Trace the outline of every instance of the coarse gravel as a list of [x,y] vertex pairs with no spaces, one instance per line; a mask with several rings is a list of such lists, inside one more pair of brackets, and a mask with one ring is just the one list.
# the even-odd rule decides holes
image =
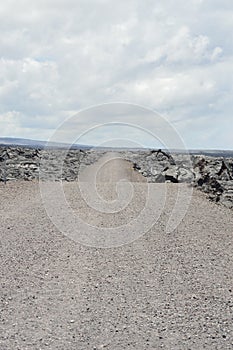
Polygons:
[[[15,181],[0,185],[1,281],[1,311],[0,350],[83,350],[106,349],[111,350],[194,349],[233,349],[233,211],[206,200],[206,195],[194,189],[190,205],[183,220],[173,232],[167,233],[165,227],[176,198],[178,184],[167,184],[167,202],[159,219],[150,230],[133,242],[117,247],[105,249],[82,245],[62,234],[49,218],[43,205],[38,182]],[[97,177],[97,187],[106,200],[112,200],[116,197],[115,183],[126,176],[133,184],[136,193],[128,207],[120,213],[96,213],[81,197],[77,182],[64,183],[63,187],[69,204],[80,216],[92,225],[108,227],[113,227],[126,223],[142,209],[146,202],[141,198],[145,184],[129,168],[129,162],[118,160],[109,163]],[[93,166],[88,166],[85,178],[88,184],[88,169],[93,173]],[[165,184],[149,184],[157,189]]]

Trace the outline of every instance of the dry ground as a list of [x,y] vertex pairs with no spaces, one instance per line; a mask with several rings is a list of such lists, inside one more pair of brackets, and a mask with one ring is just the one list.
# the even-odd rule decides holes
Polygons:
[[[83,350],[106,349],[110,350],[183,349],[233,349],[233,232],[232,228],[233,218],[232,211],[209,202],[202,193],[194,191],[191,203],[185,217],[177,229],[172,233],[166,233],[165,228],[169,215],[169,203],[167,205],[158,222],[144,235],[132,243],[118,247],[106,249],[83,246],[60,233],[47,216],[40,194],[38,182],[13,182],[0,185],[1,276],[1,319],[0,350],[37,350],[41,349],[64,350]],[[141,210],[145,204],[142,195],[146,185],[130,167],[128,162],[117,160],[103,166],[97,177],[99,190],[106,200],[116,198],[115,182],[125,177],[134,182],[135,194],[128,208],[124,209],[119,216],[117,213],[98,214],[87,206],[78,189],[77,183],[64,183],[64,191],[70,205],[83,219],[96,226],[112,227],[124,224]],[[168,187],[168,202],[175,203],[177,185],[171,183]],[[86,183],[92,183],[93,166],[90,166],[85,175]],[[162,185],[151,184],[155,188]]]

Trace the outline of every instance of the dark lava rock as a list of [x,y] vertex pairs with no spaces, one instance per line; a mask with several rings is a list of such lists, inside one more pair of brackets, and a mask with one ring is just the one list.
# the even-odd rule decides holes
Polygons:
[[[177,182],[189,183],[208,194],[209,198],[214,201],[222,204],[229,208],[233,208],[233,159],[229,158],[205,156],[203,155],[171,154],[160,149],[158,150],[138,150],[134,151],[126,150],[118,152],[122,158],[129,160],[132,164],[133,168],[147,178],[148,182],[159,183],[168,182],[179,183]],[[76,181],[82,168],[93,163],[108,151],[102,150],[76,150],[48,149],[36,149],[21,147],[0,147],[0,181],[7,181],[19,179],[29,181],[40,178],[43,180],[72,181]]]

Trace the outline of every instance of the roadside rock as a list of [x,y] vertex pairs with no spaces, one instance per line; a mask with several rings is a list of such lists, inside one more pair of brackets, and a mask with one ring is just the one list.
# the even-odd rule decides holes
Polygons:
[[209,194],[209,198],[214,201],[222,204],[229,208],[233,208],[233,159],[206,157],[201,157],[196,157],[194,160],[194,168],[195,176],[194,185],[198,187],[205,192]]
[[221,195],[219,198],[219,202],[225,206],[231,209],[233,209],[233,181],[231,180],[229,181],[221,181],[220,184],[223,190]]
[[[133,168],[147,178],[147,182],[157,183],[166,182],[181,183],[190,183],[194,186],[207,193],[211,200],[222,204],[229,208],[233,208],[233,159],[231,158],[203,156],[205,155],[171,154],[160,149],[158,150],[124,150],[118,151],[119,156],[131,162]],[[72,181],[77,181],[80,171],[85,167],[95,162],[107,152],[106,150],[77,150],[72,149],[68,150],[56,149],[36,149],[20,147],[0,147],[0,181],[10,181],[19,179],[27,181],[38,180],[39,178],[43,180]]]

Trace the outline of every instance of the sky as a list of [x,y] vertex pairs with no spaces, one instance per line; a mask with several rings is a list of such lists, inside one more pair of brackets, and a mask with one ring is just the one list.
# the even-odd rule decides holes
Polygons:
[[[99,114],[99,121],[93,107],[117,102],[135,105],[135,125],[140,121],[146,130],[150,130],[156,116],[144,117],[142,110],[137,114],[137,106],[141,106],[162,116],[177,132],[187,148],[206,149],[232,149],[233,117],[233,6],[232,0],[110,0],[8,0],[0,4],[0,137],[17,137],[44,140],[51,138],[62,123],[79,112],[91,108],[93,120],[108,123],[115,123],[115,113]],[[108,127],[104,126],[97,131],[88,132],[81,143],[98,144],[107,140],[127,137],[133,142],[138,140],[138,134],[128,129]],[[89,127],[85,114],[81,112],[77,118],[77,138],[80,134],[79,123],[84,129]],[[148,141],[148,133],[139,140],[144,144],[153,146],[153,140]],[[132,115],[121,116],[121,122],[132,120]]]

